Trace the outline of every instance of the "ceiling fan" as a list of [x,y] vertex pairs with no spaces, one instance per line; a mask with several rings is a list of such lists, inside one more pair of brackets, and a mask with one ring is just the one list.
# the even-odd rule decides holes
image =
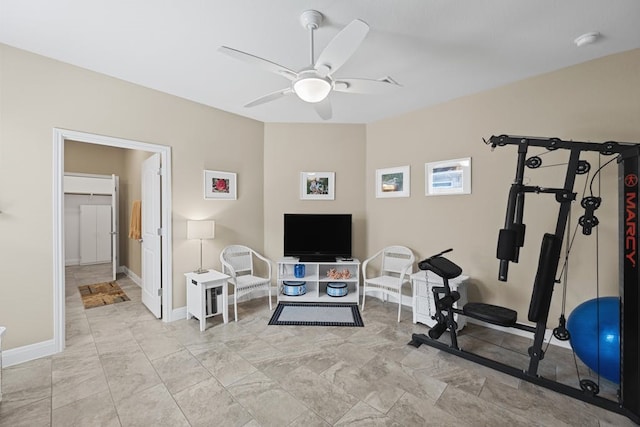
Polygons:
[[350,93],[370,94],[385,93],[398,87],[398,83],[388,76],[380,80],[351,78],[335,78],[334,74],[355,52],[366,36],[370,28],[363,20],[356,19],[341,30],[329,43],[321,53],[316,61],[314,57],[314,31],[318,29],[323,19],[323,15],[319,12],[314,10],[308,10],[301,13],[300,20],[304,28],[309,29],[310,41],[310,66],[298,71],[292,70],[286,67],[262,58],[223,45],[217,50],[239,60],[255,65],[284,77],[292,82],[289,87],[267,94],[248,103],[244,107],[252,107],[272,101],[291,94],[296,94],[300,99],[313,105],[317,113],[322,119],[327,120],[332,117],[332,108],[328,96],[331,91]]

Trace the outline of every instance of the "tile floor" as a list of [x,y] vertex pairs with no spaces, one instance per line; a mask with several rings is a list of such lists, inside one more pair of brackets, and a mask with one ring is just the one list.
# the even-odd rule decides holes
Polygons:
[[[132,301],[84,310],[76,286],[108,280],[108,266],[94,268],[76,267],[67,268],[67,347],[64,353],[6,368],[3,375],[3,400],[0,404],[0,426],[328,426],[333,425],[454,426],[518,426],[523,425],[632,426],[628,419],[425,346],[417,349],[407,344],[413,332],[426,333],[426,326],[412,324],[410,310],[404,310],[401,324],[396,322],[397,306],[369,299],[363,317],[365,328],[267,326],[270,315],[265,297],[240,304],[239,321],[223,325],[220,315],[208,320],[206,332],[200,333],[195,319],[164,323],[155,319],[140,302],[140,288],[123,275],[118,281]],[[522,364],[530,340],[468,324],[460,338],[463,345],[497,343],[489,353]],[[576,370],[569,352],[551,347],[541,366],[541,374],[561,379]],[[556,350],[560,355],[552,365],[549,361]]]

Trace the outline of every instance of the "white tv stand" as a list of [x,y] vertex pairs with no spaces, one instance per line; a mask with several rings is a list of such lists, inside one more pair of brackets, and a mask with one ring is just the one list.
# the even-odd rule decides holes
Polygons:
[[[277,284],[278,288],[277,297],[278,302],[303,302],[326,303],[359,303],[360,260],[355,259],[344,261],[338,259],[334,262],[301,262],[296,258],[286,257],[277,261]],[[306,282],[306,294],[298,296],[287,296],[282,293],[284,281],[302,281]],[[331,282],[342,282],[347,284],[348,294],[341,297],[333,297],[326,294],[327,284]],[[350,279],[334,279],[327,277],[327,273],[331,268],[340,271],[347,269],[351,274]],[[305,276],[302,278],[296,278],[294,274],[294,268],[296,264],[303,264],[305,267]]]

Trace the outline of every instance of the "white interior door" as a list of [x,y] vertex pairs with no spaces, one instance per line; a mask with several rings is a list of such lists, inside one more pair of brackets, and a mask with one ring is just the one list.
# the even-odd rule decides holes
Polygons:
[[113,174],[112,175],[112,187],[113,191],[111,199],[112,218],[111,231],[112,257],[112,280],[116,280],[117,271],[119,266],[119,204],[118,206],[119,198],[119,177]]
[[112,209],[110,205],[95,205],[96,225],[95,233],[96,239],[95,243],[96,247],[96,256],[95,263],[106,263],[112,260],[112,238],[111,234],[112,226]]
[[111,205],[80,205],[80,264],[92,264],[109,262],[112,258],[111,227],[112,222]]
[[157,318],[161,318],[161,290],[162,286],[161,263],[161,236],[162,232],[161,215],[161,172],[160,154],[155,154],[143,162],[142,173],[141,205],[142,251],[141,259],[142,265],[142,302]]
[[80,264],[91,264],[95,263],[97,258],[96,253],[96,205],[80,205],[80,230],[79,234],[80,242],[79,246],[80,250]]

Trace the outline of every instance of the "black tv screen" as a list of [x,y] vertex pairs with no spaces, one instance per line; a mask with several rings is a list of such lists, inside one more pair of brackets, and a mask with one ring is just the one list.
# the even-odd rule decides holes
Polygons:
[[301,261],[334,262],[336,258],[352,258],[352,214],[290,214],[284,213],[284,256],[298,257]]

